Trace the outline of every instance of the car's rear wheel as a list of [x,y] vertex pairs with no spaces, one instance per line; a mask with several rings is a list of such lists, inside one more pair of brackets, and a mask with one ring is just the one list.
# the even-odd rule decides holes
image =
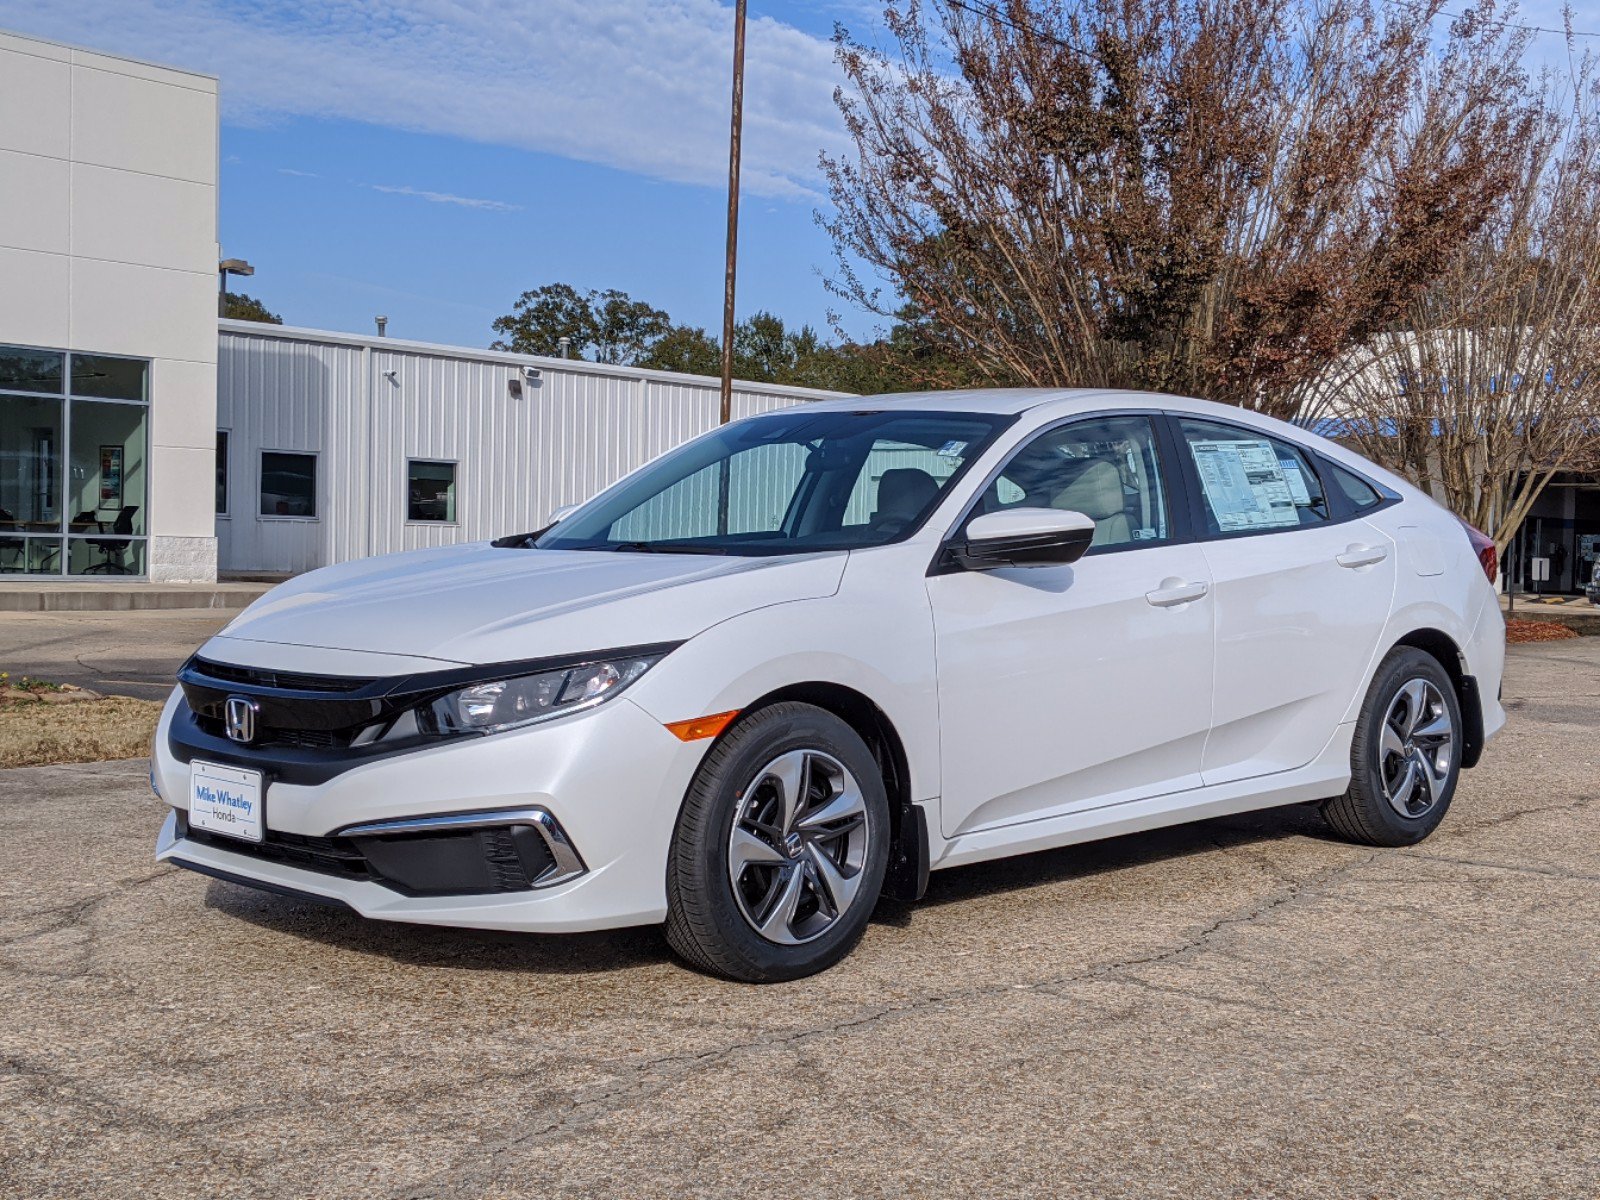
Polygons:
[[888,804],[882,777],[867,745],[844,721],[815,706],[786,702],[764,708],[737,723],[708,753],[691,786],[678,822],[668,866],[668,942],[685,960],[709,972],[743,982],[778,982],[815,973],[842,959],[861,937],[881,890],[888,854]]
[[1420,841],[1435,829],[1449,808],[1459,775],[1463,725],[1454,683],[1436,658],[1414,647],[1398,647],[1381,662],[1358,718],[1351,751],[1352,780],[1348,792],[1323,804],[1323,814],[1336,831],[1351,840],[1379,846],[1404,846]]

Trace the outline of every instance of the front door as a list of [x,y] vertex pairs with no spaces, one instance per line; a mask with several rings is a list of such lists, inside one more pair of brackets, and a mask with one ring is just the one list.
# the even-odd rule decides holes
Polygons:
[[1096,519],[1095,543],[1076,565],[938,573],[927,579],[936,635],[942,743],[941,830],[946,837],[1197,787],[1209,723],[1213,652],[1213,608],[1204,553],[1197,544],[1174,544],[1169,497],[1151,418],[1137,415],[1081,419],[1046,431],[1020,449],[987,488],[973,514],[1026,506],[1075,510]]

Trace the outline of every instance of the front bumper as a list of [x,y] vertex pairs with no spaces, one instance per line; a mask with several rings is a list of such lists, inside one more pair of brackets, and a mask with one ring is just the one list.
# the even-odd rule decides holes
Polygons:
[[[344,904],[368,917],[411,922],[537,932],[574,932],[664,921],[666,863],[679,805],[708,742],[682,743],[624,695],[598,709],[522,730],[452,742],[362,764],[317,784],[301,785],[266,777],[264,803],[265,827],[286,842],[389,835],[430,836],[455,816],[503,825],[508,814],[545,813],[573,853],[561,870],[525,890],[407,895],[403,880],[308,869],[281,855],[276,862],[247,847],[230,848],[225,838],[184,836],[183,821],[169,813],[157,846],[157,858],[220,877]],[[172,755],[167,732],[179,704],[176,694],[163,715],[152,756],[152,779],[163,797],[180,809],[187,803],[189,766]],[[370,828],[388,822],[413,822],[426,818],[428,829]],[[248,749],[227,757],[233,765],[252,767]]]

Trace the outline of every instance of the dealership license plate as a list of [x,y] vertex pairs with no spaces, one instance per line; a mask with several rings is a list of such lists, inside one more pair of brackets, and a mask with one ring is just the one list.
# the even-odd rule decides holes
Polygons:
[[253,842],[262,842],[264,835],[262,774],[256,771],[196,761],[191,764],[189,823],[191,827]]

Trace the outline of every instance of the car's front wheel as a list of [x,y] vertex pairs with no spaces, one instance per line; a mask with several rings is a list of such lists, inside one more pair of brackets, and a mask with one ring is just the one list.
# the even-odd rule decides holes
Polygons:
[[812,705],[784,701],[759,710],[738,722],[708,753],[691,786],[678,821],[668,865],[667,941],[691,965],[742,982],[774,982],[798,978],[827,968],[844,957],[861,937],[881,890],[888,857],[889,817],[884,782],[869,748],[848,724]]
[[1323,814],[1336,831],[1351,840],[1379,846],[1406,846],[1422,840],[1441,822],[1451,802],[1459,775],[1463,725],[1456,690],[1450,677],[1436,659],[1420,649],[1402,646],[1390,652],[1379,666],[1358,718],[1351,751],[1352,780],[1348,792],[1324,803]]

